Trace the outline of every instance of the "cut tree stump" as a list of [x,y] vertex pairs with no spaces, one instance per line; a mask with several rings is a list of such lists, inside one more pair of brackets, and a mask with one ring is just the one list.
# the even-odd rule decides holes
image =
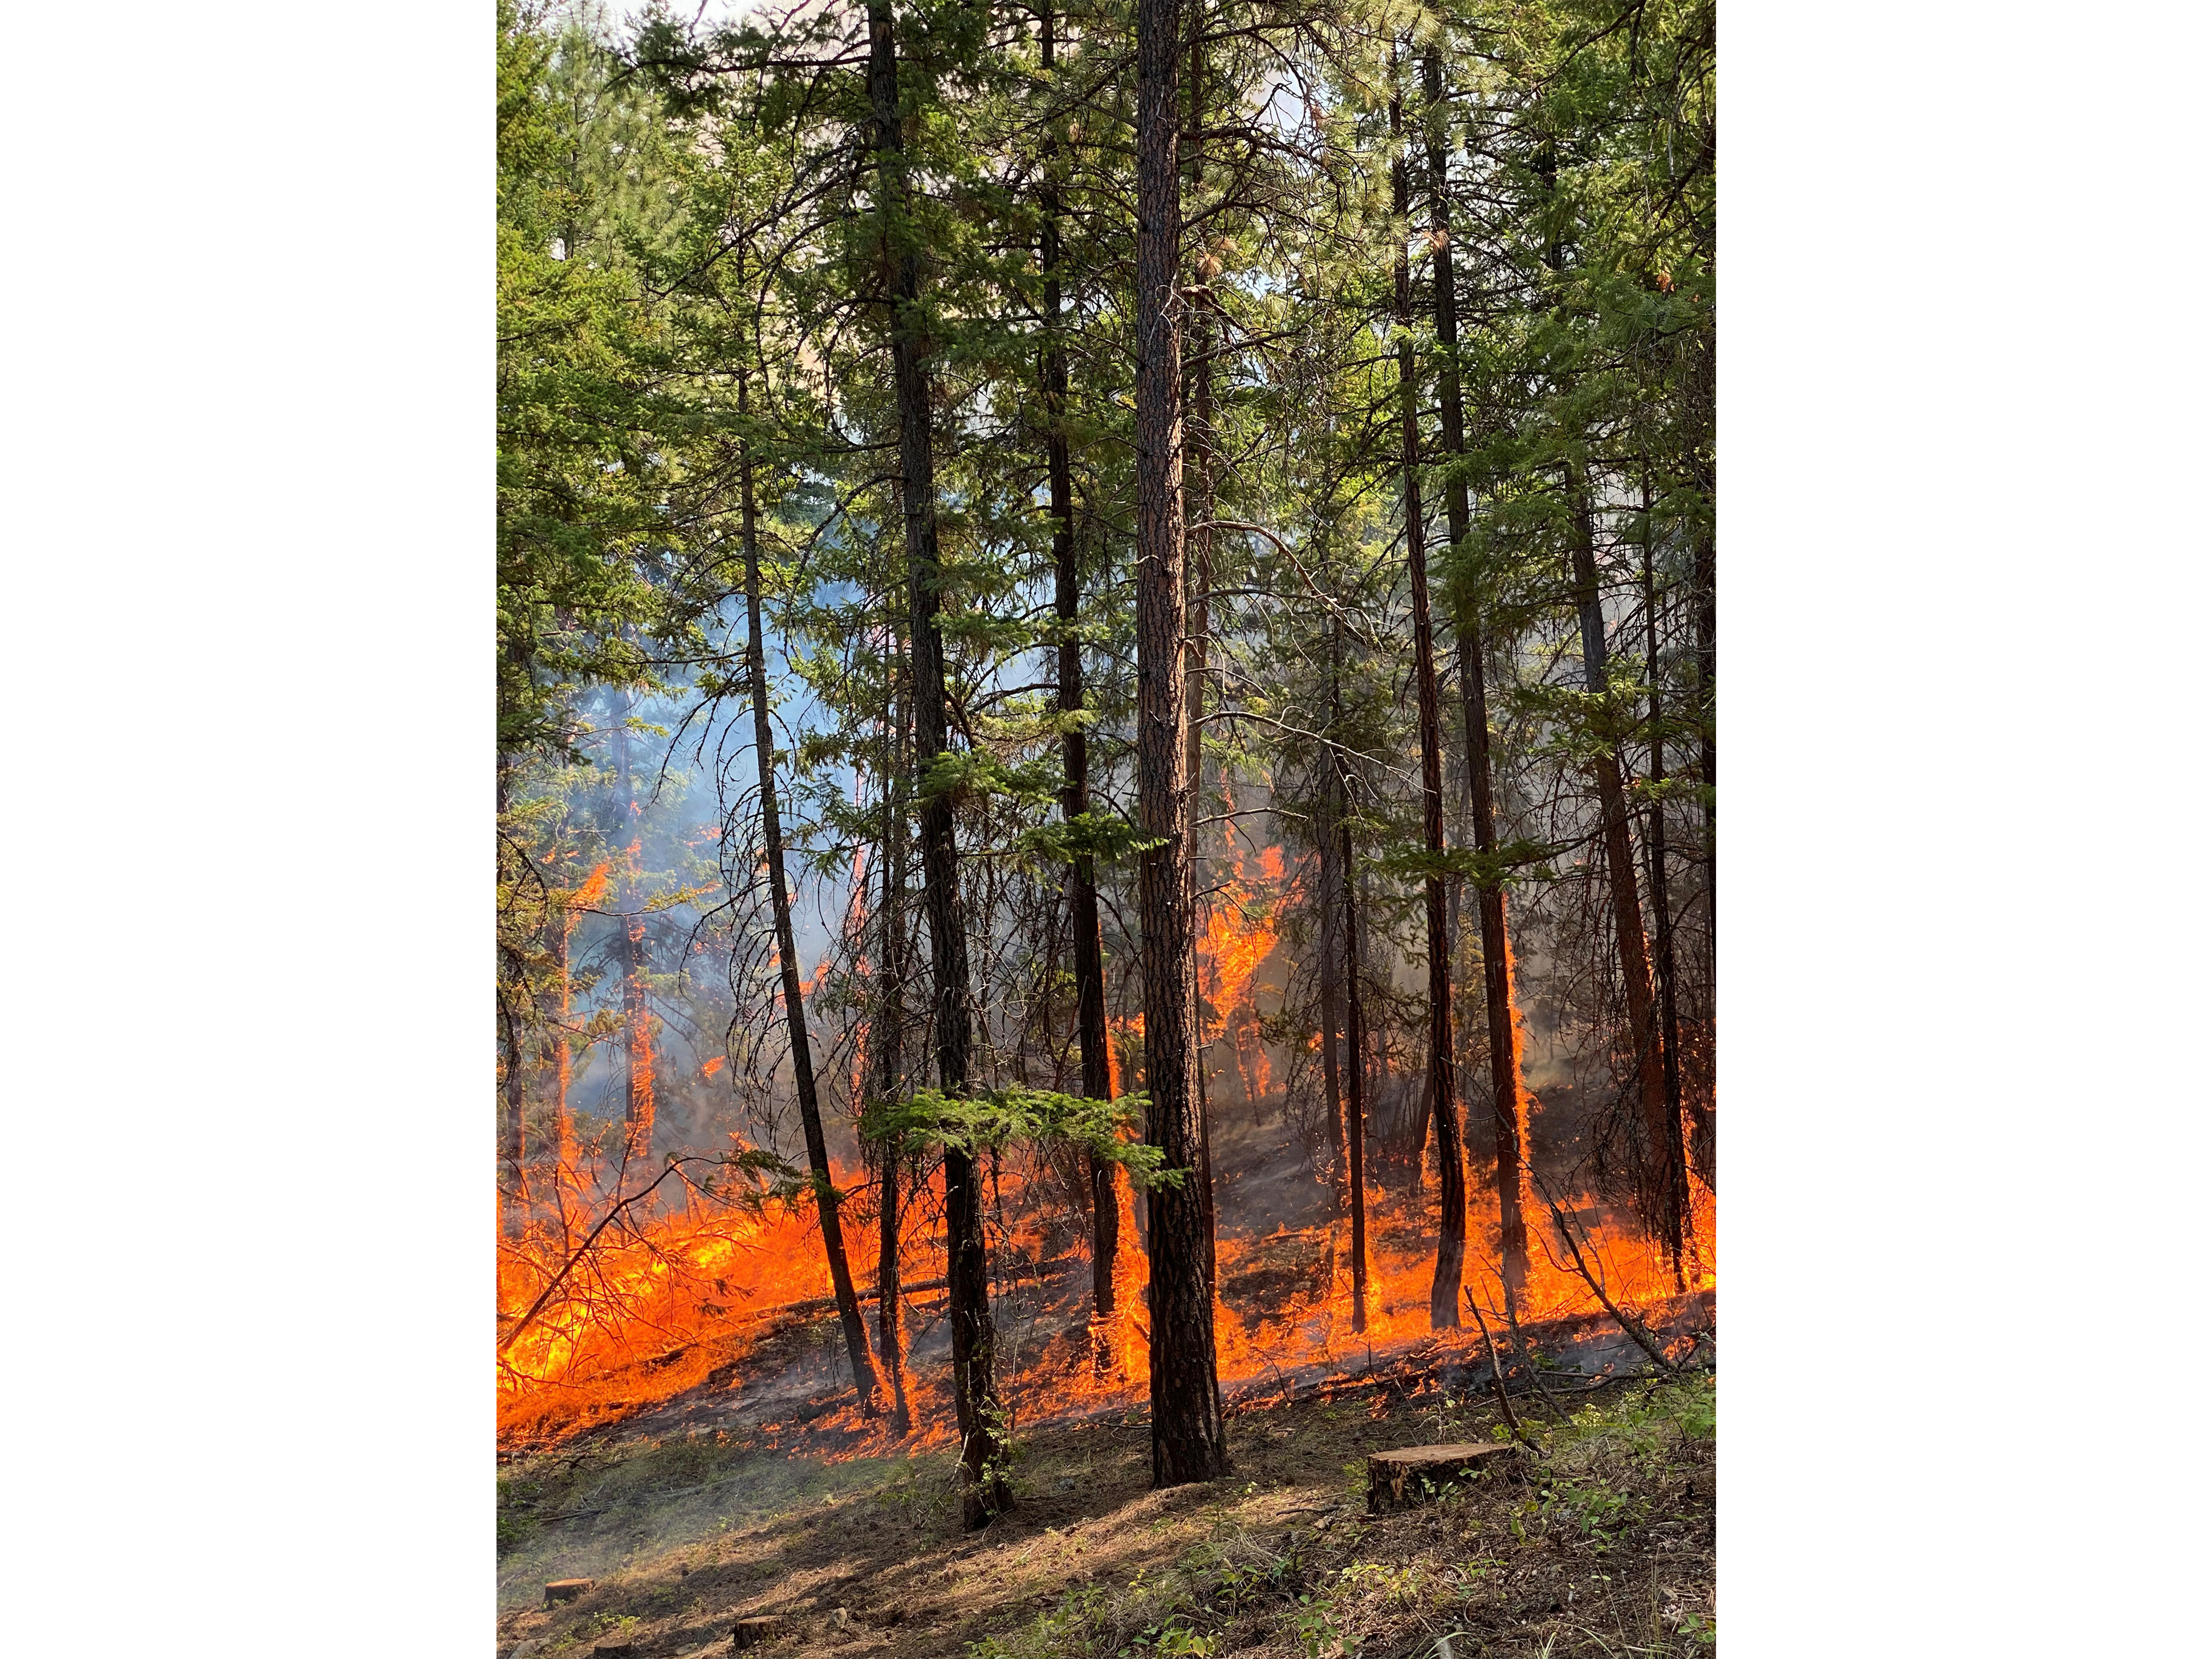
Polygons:
[[572,1601],[593,1587],[594,1581],[590,1578],[571,1578],[547,1583],[544,1591],[544,1606],[550,1608],[555,1602]]
[[740,1620],[736,1623],[732,1638],[732,1649],[739,1650],[769,1641],[782,1633],[786,1621],[779,1616],[757,1616]]
[[1370,1454],[1368,1460],[1368,1508],[1371,1514],[1422,1502],[1455,1485],[1465,1484],[1465,1478],[1483,1471],[1517,1471],[1521,1466],[1521,1450],[1510,1443],[1434,1444]]

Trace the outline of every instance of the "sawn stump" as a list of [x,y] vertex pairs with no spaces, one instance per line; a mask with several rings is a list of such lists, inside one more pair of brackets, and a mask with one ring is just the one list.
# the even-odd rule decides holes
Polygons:
[[1480,1473],[1518,1474],[1523,1466],[1521,1449],[1510,1443],[1431,1444],[1370,1454],[1368,1458],[1368,1508],[1374,1514],[1424,1501]]

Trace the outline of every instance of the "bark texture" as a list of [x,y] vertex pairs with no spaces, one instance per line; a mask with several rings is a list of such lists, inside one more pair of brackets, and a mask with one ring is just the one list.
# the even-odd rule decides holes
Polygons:
[[[1608,748],[1595,763],[1608,885],[1619,961],[1625,987],[1638,1095],[1645,1126],[1647,1211],[1656,1235],[1677,1263],[1682,1255],[1687,1203],[1686,1166],[1680,1117],[1668,1108],[1649,948],[1642,913],[1623,775],[1615,753]],[[1570,576],[1580,623],[1586,688],[1595,695],[1605,691],[1609,656],[1595,556],[1595,531],[1586,477],[1578,465],[1569,469],[1573,526]]]
[[[1509,1311],[1516,1311],[1528,1275],[1528,1243],[1522,1200],[1526,1150],[1526,1105],[1510,973],[1511,961],[1503,882],[1494,879],[1478,882],[1478,921],[1483,956],[1484,992],[1492,1110],[1492,1178],[1499,1207],[1499,1269]],[[1466,450],[1465,416],[1457,356],[1459,335],[1450,203],[1443,123],[1445,94],[1440,51],[1432,44],[1424,54],[1424,90],[1428,110],[1425,147],[1434,257],[1431,283],[1437,349],[1441,436],[1446,461],[1443,490],[1451,555],[1457,556],[1471,528],[1471,507],[1462,465]],[[1476,605],[1470,596],[1462,601],[1455,632],[1474,838],[1479,855],[1494,856],[1498,847],[1482,633]]]
[[[878,929],[878,992],[871,1020],[874,1099],[901,1098],[908,1091],[904,1043],[906,1011],[904,992],[908,969],[904,904],[907,877],[907,838],[902,805],[887,787],[883,805],[881,894]],[[902,1148],[885,1145],[880,1151],[878,1254],[878,1351],[891,1396],[890,1425],[895,1436],[910,1432],[911,1412],[905,1389],[899,1230],[902,1165]],[[899,665],[896,650],[886,693],[885,775],[894,779],[903,774],[906,725],[898,686]]]
[[1180,226],[1176,99],[1180,14],[1177,0],[1139,0],[1137,15],[1136,464],[1137,489],[1137,781],[1140,827],[1152,845],[1139,857],[1139,890],[1146,1029],[1148,1139],[1183,1178],[1148,1194],[1153,1485],[1165,1486],[1213,1478],[1227,1467],[1215,1358],[1212,1297],[1206,1269],[1206,1209],[1194,1060],[1195,987],[1187,866],[1189,854],[1184,642],[1185,553],[1182,512],[1178,257]]
[[1348,815],[1339,819],[1340,864],[1344,872],[1345,924],[1342,932],[1346,999],[1346,1080],[1347,1087],[1346,1124],[1348,1155],[1348,1186],[1351,1200],[1352,1329],[1356,1334],[1366,1330],[1368,1295],[1364,1163],[1365,1124],[1364,1032],[1360,979],[1360,920],[1358,908],[1358,884],[1352,876],[1352,836]]
[[[1404,233],[1409,204],[1408,169],[1402,143],[1393,162],[1394,198],[1401,228],[1395,270],[1401,488],[1413,619],[1424,848],[1439,863],[1444,854],[1440,700],[1425,544],[1419,460],[1418,384],[1412,335],[1412,283]],[[1456,1328],[1464,1267],[1467,1218],[1464,1161],[1452,1036],[1451,956],[1445,874],[1434,866],[1423,878],[1428,960],[1429,1050],[1426,1089],[1438,1167],[1439,1233],[1430,1308],[1432,1328]],[[1390,110],[1394,133],[1402,131],[1402,105],[1394,98]]]
[[[897,58],[892,13],[887,0],[871,0],[869,80],[879,189],[892,281],[890,330],[894,389],[897,409],[909,605],[909,632],[916,768],[925,778],[946,746],[946,683],[940,627],[942,573],[939,560],[930,398],[926,368],[927,321],[921,301],[920,259],[909,224],[900,119]],[[963,1524],[975,1528],[1012,1507],[1000,1437],[1004,1419],[994,1386],[995,1334],[989,1310],[988,1267],[978,1171],[969,1154],[949,1147],[944,1156],[948,1298],[957,1425],[962,1439]],[[931,937],[933,1026],[940,1087],[951,1096],[968,1087],[970,1042],[966,941],[962,922],[952,802],[945,793],[924,788],[920,813],[924,904]]]

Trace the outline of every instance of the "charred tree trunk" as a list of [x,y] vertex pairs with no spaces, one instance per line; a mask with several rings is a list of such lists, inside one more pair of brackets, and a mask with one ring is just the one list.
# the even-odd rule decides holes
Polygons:
[[1190,855],[1185,678],[1185,553],[1182,510],[1178,246],[1180,233],[1176,99],[1180,13],[1178,0],[1139,0],[1136,23],[1138,224],[1136,242],[1137,778],[1140,827],[1152,845],[1140,855],[1139,885],[1146,1031],[1148,1142],[1162,1150],[1166,1168],[1184,1172],[1180,1185],[1164,1184],[1149,1193],[1150,1340],[1154,1486],[1212,1479],[1226,1468],[1206,1258],[1200,1123],[1194,1072],[1195,995],[1188,863]]
[[[1073,717],[1084,711],[1085,689],[1079,629],[1080,587],[1074,524],[1071,462],[1066,420],[1067,373],[1063,339],[1060,197],[1056,173],[1050,173],[1043,192],[1041,246],[1048,337],[1041,366],[1045,413],[1058,636],[1058,709],[1062,718],[1063,819],[1073,825],[1090,811],[1087,730]],[[1082,1095],[1088,1098],[1111,1097],[1095,858],[1081,849],[1072,860],[1068,884]],[[1119,1247],[1119,1199],[1116,1165],[1109,1159],[1089,1153],[1087,1168],[1092,1226],[1092,1288],[1094,1318],[1103,1326],[1116,1311],[1114,1279]],[[1042,67],[1048,72],[1054,67],[1054,16],[1048,4],[1042,18]]]
[[[1445,877],[1440,865],[1444,855],[1440,701],[1424,541],[1419,472],[1418,391],[1413,340],[1412,283],[1405,237],[1409,191],[1408,169],[1401,143],[1393,163],[1394,198],[1400,229],[1395,269],[1401,482],[1413,619],[1425,848],[1432,863],[1424,882],[1428,958],[1429,1049],[1426,1091],[1437,1146],[1440,1212],[1437,1255],[1431,1295],[1431,1328],[1457,1328],[1464,1267],[1467,1212],[1463,1154],[1452,1044],[1451,956]],[[1402,131],[1401,105],[1395,97],[1390,110],[1394,136]]]
[[[749,446],[741,441],[739,459],[740,526],[748,625],[747,659],[760,795],[760,821],[772,919],[777,945],[796,1095],[829,1271],[861,1410],[874,1411],[876,1378],[846,1251],[839,1214],[841,1196],[834,1187],[820,1109],[789,900],[777,790],[764,642],[755,484]],[[738,387],[740,412],[746,408],[746,380],[741,373]]]
[[[1526,1157],[1525,1104],[1510,975],[1511,963],[1503,883],[1495,878],[1478,883],[1478,920],[1483,954],[1484,987],[1492,1100],[1493,1178],[1500,1213],[1499,1256],[1502,1283],[1509,1310],[1513,1311],[1527,1282],[1529,1261],[1521,1176]],[[1455,262],[1442,121],[1445,96],[1440,52],[1433,44],[1424,53],[1424,79],[1428,112],[1426,155],[1434,247],[1433,281],[1443,442],[1448,462],[1444,491],[1450,546],[1456,556],[1470,531],[1471,514],[1462,461],[1466,450],[1465,422],[1457,356],[1458,335]],[[1490,750],[1484,648],[1475,605],[1470,597],[1463,605],[1455,633],[1475,850],[1486,859],[1495,854],[1498,840]]]
[[[942,574],[938,556],[933,444],[918,252],[910,230],[892,223],[906,204],[896,40],[890,0],[871,0],[869,80],[878,187],[893,286],[890,331],[900,446],[910,618],[909,631],[917,772],[925,777],[946,746],[946,680],[939,625]],[[988,1302],[988,1263],[977,1170],[968,1153],[947,1147],[944,1157],[948,1296],[957,1425],[963,1440],[963,1522],[972,1529],[1011,1507],[999,1437],[1003,1416],[994,1389],[994,1334]],[[921,801],[924,902],[931,935],[934,1036],[940,1085],[949,1096],[964,1093],[969,1082],[968,962],[961,913],[953,808],[948,793],[930,789]]]

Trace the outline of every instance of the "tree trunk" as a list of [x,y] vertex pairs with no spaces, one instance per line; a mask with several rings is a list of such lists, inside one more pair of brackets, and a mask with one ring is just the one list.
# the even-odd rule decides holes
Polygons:
[[[1510,1312],[1522,1295],[1528,1274],[1528,1244],[1522,1201],[1526,1152],[1525,1100],[1510,975],[1511,962],[1503,883],[1496,879],[1478,883],[1478,918],[1483,955],[1485,1001],[1492,1099],[1493,1179],[1499,1207],[1499,1257],[1502,1284]],[[1458,363],[1455,276],[1443,125],[1444,91],[1440,51],[1432,44],[1425,52],[1424,75],[1428,114],[1426,144],[1434,252],[1434,308],[1438,350],[1442,434],[1448,466],[1444,490],[1451,550],[1459,556],[1472,521],[1462,461],[1466,450],[1464,412]],[[1475,850],[1486,858],[1495,854],[1497,844],[1483,647],[1476,606],[1470,597],[1463,605],[1455,634]]]
[[[529,1199],[526,1170],[525,1118],[526,1100],[519,1007],[528,989],[520,953],[501,950],[508,957],[508,971],[497,976],[495,990],[500,1021],[504,1111],[501,1138],[501,1158],[507,1169],[500,1195],[503,1224],[510,1233],[521,1231]],[[502,752],[495,757],[495,809],[502,836],[510,803],[513,757]]]
[[[1409,188],[1408,169],[1402,143],[1393,159],[1393,187],[1399,235],[1395,268],[1401,481],[1413,618],[1425,848],[1433,863],[1424,881],[1428,957],[1429,1050],[1425,1090],[1436,1139],[1438,1173],[1439,1233],[1430,1308],[1432,1328],[1457,1328],[1464,1265],[1467,1218],[1464,1164],[1452,1043],[1451,953],[1444,873],[1440,866],[1444,854],[1440,704],[1424,540],[1419,473],[1418,391],[1412,335],[1412,284],[1406,242]],[[1394,97],[1390,109],[1394,137],[1402,131],[1401,102]]]
[[[891,356],[898,416],[910,616],[909,633],[917,771],[925,777],[946,745],[946,682],[939,617],[941,603],[929,393],[925,366],[925,320],[920,307],[920,259],[910,231],[893,228],[906,196],[893,17],[889,0],[871,0],[869,76],[880,201],[894,282],[890,308]],[[956,1412],[963,1444],[963,1523],[972,1529],[1012,1507],[999,1437],[1003,1415],[994,1390],[994,1333],[988,1303],[988,1263],[977,1171],[969,1154],[949,1147],[944,1156],[948,1295]],[[952,803],[946,793],[925,793],[921,804],[924,897],[932,945],[933,1027],[940,1085],[949,1096],[963,1094],[969,1084],[968,963],[962,921]]]
[[[1668,1119],[1679,1139],[1684,1115],[1673,925],[1668,890],[1666,812],[1658,787],[1667,777],[1658,624],[1658,597],[1653,556],[1650,489],[1647,472],[1643,492],[1643,581],[1645,619],[1646,674],[1649,694],[1650,781],[1653,789],[1647,821],[1646,851],[1656,936],[1662,1066]],[[1681,1255],[1686,1241],[1679,1231],[1673,1240],[1672,1266],[1678,1291],[1687,1291]],[[1681,1192],[1686,1208],[1682,1231],[1686,1231],[1687,1180]]]
[[[872,1022],[877,1100],[897,1099],[907,1094],[904,1051],[904,986],[908,968],[903,909],[907,869],[905,825],[902,808],[889,781],[901,775],[906,726],[898,696],[898,654],[894,648],[887,694],[882,848],[884,853],[878,958],[882,986]],[[904,1353],[900,1297],[900,1215],[902,1152],[897,1146],[885,1143],[881,1152],[878,1275],[878,1351],[891,1391],[890,1431],[901,1437],[911,1431],[911,1414],[904,1383]]]
[[1206,1200],[1194,1063],[1195,998],[1189,897],[1185,622],[1178,280],[1179,205],[1176,96],[1179,0],[1139,0],[1137,16],[1136,461],[1137,779],[1140,828],[1152,844],[1140,856],[1139,879],[1149,1140],[1183,1179],[1149,1194],[1151,1396],[1154,1486],[1212,1479],[1227,1467],[1215,1358],[1212,1297],[1206,1269]]
[[[1340,1215],[1349,1212],[1349,1172],[1338,1045],[1341,1033],[1342,976],[1341,930],[1343,878],[1338,833],[1344,814],[1336,757],[1332,750],[1322,755],[1320,780],[1321,808],[1316,838],[1320,869],[1317,893],[1317,974],[1321,1006],[1322,1074],[1330,1138],[1331,1165],[1328,1174]],[[1332,706],[1335,701],[1334,665],[1332,662]]]
[[507,1095],[507,1125],[501,1139],[507,1142],[502,1150],[507,1165],[507,1199],[508,1215],[517,1224],[531,1199],[531,1187],[522,1173],[522,1018],[515,1012],[515,1000],[504,993],[500,997],[500,1045],[507,1076],[500,1080]]
[[[1668,1109],[1654,1003],[1652,978],[1631,842],[1624,782],[1617,758],[1609,746],[1595,763],[1609,888],[1647,1143],[1647,1206],[1656,1234],[1674,1259],[1680,1260],[1687,1184],[1680,1121]],[[1601,695],[1607,684],[1607,648],[1595,558],[1595,538],[1587,478],[1579,463],[1569,466],[1573,530],[1571,574],[1580,623],[1587,690]]]
[[[1717,908],[1717,760],[1715,746],[1715,546],[1711,524],[1701,521],[1693,534],[1692,571],[1692,599],[1695,615],[1698,708],[1700,730],[1699,775],[1705,791],[1703,843],[1698,852],[1704,866],[1706,917],[1704,969],[1709,999],[1716,984]],[[1717,1190],[1717,1153],[1712,1097],[1701,1090],[1692,1097],[1693,1141],[1700,1176],[1709,1189]],[[1696,483],[1710,495],[1713,483],[1710,471],[1700,464],[1696,468]],[[1709,1024],[1704,1030],[1707,1079],[1711,1077],[1711,1031]]]
[[[1358,907],[1358,884],[1353,876],[1352,830],[1348,810],[1338,821],[1339,864],[1343,872],[1345,978],[1346,999],[1346,1053],[1348,1182],[1351,1206],[1352,1306],[1352,1330],[1364,1333],[1368,1321],[1366,1221],[1364,1176],[1365,1110],[1364,1029],[1361,989],[1360,921]],[[1340,797],[1348,799],[1340,762],[1338,778]]]
[[544,1013],[544,1056],[550,1073],[554,1127],[552,1189],[566,1236],[566,1190],[573,1176],[574,1153],[569,1102],[573,1066],[568,1029],[571,1014],[572,981],[570,948],[576,918],[569,897],[564,896],[548,920],[546,945],[553,965]]
[[[860,1409],[873,1413],[876,1383],[864,1322],[855,1295],[839,1217],[841,1198],[833,1183],[819,1104],[789,901],[777,791],[764,644],[755,485],[749,446],[741,440],[739,453],[740,524],[748,625],[747,663],[752,705],[763,854],[778,952],[796,1095],[833,1291],[848,1351]],[[740,413],[746,409],[746,380],[741,371],[738,390]]]
[[617,771],[617,805],[621,816],[617,855],[616,909],[622,925],[623,996],[629,1064],[625,1104],[623,1163],[649,1154],[654,1117],[653,1060],[649,1020],[641,976],[644,961],[644,920],[636,890],[641,845],[639,833],[628,733],[629,699],[619,688],[610,688],[611,744]]
[[[1185,868],[1194,938],[1204,936],[1208,876],[1199,823],[1205,801],[1201,735],[1210,638],[1214,445],[1210,316],[1202,301],[1189,315],[1186,341],[1190,395],[1183,439],[1190,463],[1185,483],[1187,616],[1186,630],[1186,793],[1190,825],[1189,854]],[[1209,1090],[1212,1042],[1208,1038],[1194,971],[1194,1020],[1200,1184],[1205,1206],[1205,1274],[1209,1291],[1217,1284],[1218,1225],[1212,1156]],[[1204,177],[1202,143],[1195,136],[1202,127],[1206,58],[1203,40],[1204,7],[1191,7],[1188,130],[1192,135],[1188,159],[1194,200]]]
[[506,1196],[510,1222],[519,1228],[530,1200],[525,1165],[525,1077],[520,1015],[516,1006],[520,994],[502,989],[498,998],[501,1020],[505,1116],[502,1153],[508,1176]]
[[[1058,630],[1058,710],[1064,719],[1084,710],[1085,692],[1079,626],[1080,586],[1073,515],[1071,464],[1066,422],[1066,380],[1060,275],[1060,197],[1056,173],[1049,173],[1044,190],[1041,253],[1048,334],[1041,368],[1043,385]],[[1089,1099],[1111,1097],[1095,858],[1081,850],[1072,861],[1068,885],[1082,1094]],[[1103,1325],[1116,1313],[1114,1279],[1120,1239],[1117,1167],[1112,1160],[1088,1154],[1088,1173],[1092,1225],[1092,1292],[1100,1358],[1107,1356]],[[1088,747],[1086,728],[1071,720],[1063,728],[1063,819],[1073,824],[1089,811]],[[1042,66],[1048,72],[1054,67],[1054,17],[1048,3],[1042,15]]]

